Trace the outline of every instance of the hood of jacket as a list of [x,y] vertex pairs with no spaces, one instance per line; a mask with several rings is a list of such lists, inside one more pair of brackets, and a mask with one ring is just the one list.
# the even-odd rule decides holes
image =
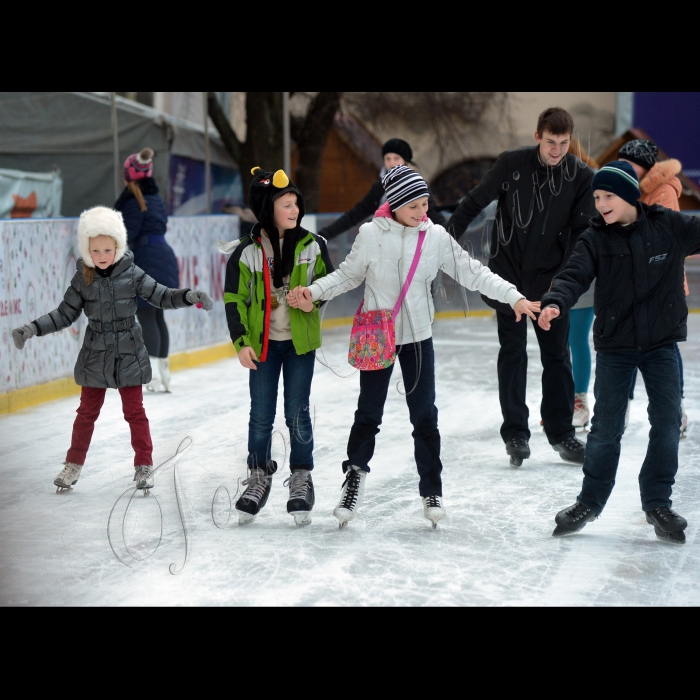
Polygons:
[[650,169],[648,173],[640,182],[640,189],[643,196],[650,194],[663,185],[670,185],[675,190],[678,197],[680,197],[682,190],[682,185],[677,175],[682,171],[682,164],[676,159],[669,159],[667,160],[658,162]]

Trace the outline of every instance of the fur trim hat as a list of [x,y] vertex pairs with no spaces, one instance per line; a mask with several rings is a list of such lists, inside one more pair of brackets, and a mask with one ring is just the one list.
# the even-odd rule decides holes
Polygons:
[[[279,170],[274,173],[263,171],[259,166],[250,170],[254,177],[249,190],[249,204],[258,221],[269,237],[274,253],[274,285],[277,289],[283,286],[283,278],[291,273],[293,265],[294,247],[291,243],[295,242],[300,229],[300,223],[305,213],[305,204],[301,192],[283,171]],[[290,237],[290,241],[284,246],[284,257],[280,252],[279,233],[274,220],[274,201],[287,192],[293,192],[297,197],[297,203],[299,210],[296,229],[292,231],[288,231],[286,235]]]
[[127,239],[127,234],[121,213],[104,206],[97,206],[83,212],[80,217],[78,227],[78,247],[84,265],[91,268],[95,267],[90,251],[90,239],[102,235],[113,237],[116,243],[115,264],[123,257],[126,249]]
[[138,153],[133,154],[128,157],[124,164],[124,179],[128,182],[148,177],[152,177],[153,169],[153,159],[154,153],[152,149],[148,148],[144,148]]

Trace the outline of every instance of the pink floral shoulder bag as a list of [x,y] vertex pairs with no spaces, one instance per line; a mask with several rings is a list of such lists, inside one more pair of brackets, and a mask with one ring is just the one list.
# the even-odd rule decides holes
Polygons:
[[363,371],[378,370],[390,367],[396,359],[395,320],[410,286],[419,262],[423,242],[426,234],[424,230],[419,233],[418,243],[411,267],[396,304],[393,310],[385,309],[361,312],[364,302],[364,297],[354,317],[351,333],[348,360],[349,364]]

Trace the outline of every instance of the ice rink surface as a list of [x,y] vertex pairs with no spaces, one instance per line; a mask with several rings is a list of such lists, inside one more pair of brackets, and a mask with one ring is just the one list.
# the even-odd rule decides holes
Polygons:
[[[285,472],[275,476],[269,503],[253,524],[238,526],[235,510],[229,515],[225,486],[233,499],[239,478],[245,478],[248,402],[247,373],[234,359],[173,374],[172,394],[144,395],[158,465],[172,456],[186,436],[192,439],[191,447],[159,470],[151,497],[135,496],[130,503],[133,455],[117,392],[109,391],[79,483],[72,489],[57,495],[52,483],[67,452],[78,396],[1,417],[0,602],[3,606],[618,606],[697,606],[700,599],[700,315],[689,316],[689,342],[681,344],[685,370],[685,405],[690,421],[688,437],[680,442],[680,465],[673,506],[689,521],[685,546],[659,542],[640,508],[637,477],[647,445],[646,393],[640,377],[622,452],[617,484],[603,516],[570,538],[551,538],[554,513],[575,501],[581,482],[581,466],[565,462],[549,445],[539,426],[540,366],[533,328],[529,328],[529,396],[532,457],[518,470],[510,468],[501,438],[496,371],[497,342],[495,321],[489,318],[442,320],[434,324],[446,518],[435,531],[423,517],[407,407],[396,386],[401,374],[397,364],[363,502],[356,519],[341,531],[333,514],[343,478],[340,468],[357,399],[359,380],[346,361],[349,327],[325,331],[324,355],[335,372],[317,362],[311,401],[315,415],[315,506],[312,525],[298,529],[286,511]],[[274,439],[273,457],[281,461],[286,451],[280,435]],[[276,427],[285,433],[280,397]],[[179,520],[178,495],[186,532]]]

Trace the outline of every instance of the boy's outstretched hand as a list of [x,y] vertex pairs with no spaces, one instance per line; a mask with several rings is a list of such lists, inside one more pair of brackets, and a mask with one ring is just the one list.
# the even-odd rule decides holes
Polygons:
[[305,287],[299,286],[287,293],[287,301],[292,308],[298,308],[307,313],[313,310],[314,306],[310,290]]
[[243,367],[254,370],[258,370],[253,361],[254,360],[258,360],[257,356],[253,348],[249,346],[245,346],[239,350],[237,354],[240,363]]
[[551,326],[551,321],[560,315],[560,312],[558,308],[552,306],[548,306],[543,310],[541,312],[538,321],[538,325],[544,330],[550,330]]
[[535,312],[540,312],[540,302],[531,302],[524,298],[519,300],[513,308],[516,316],[516,323],[521,320],[522,315],[528,315],[532,320],[536,320]]
[[12,332],[13,341],[18,350],[22,350],[26,341],[30,338],[36,335],[36,330],[34,324],[30,323],[31,324],[26,324],[18,328],[13,329]]

